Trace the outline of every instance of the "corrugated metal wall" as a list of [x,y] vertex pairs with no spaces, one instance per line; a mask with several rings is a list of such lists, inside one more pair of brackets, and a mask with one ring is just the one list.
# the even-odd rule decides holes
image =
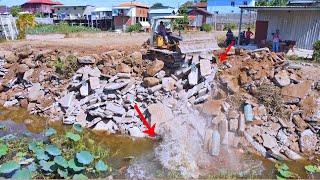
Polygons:
[[306,49],[312,49],[313,44],[316,40],[320,40],[320,11],[314,10],[315,11],[308,10],[290,11],[279,11],[271,10],[273,11],[262,10],[258,10],[257,20],[262,21],[269,21],[268,28],[268,40],[272,39],[272,33],[276,31],[276,29],[280,29],[280,35],[282,40],[293,40],[297,42],[296,47]]

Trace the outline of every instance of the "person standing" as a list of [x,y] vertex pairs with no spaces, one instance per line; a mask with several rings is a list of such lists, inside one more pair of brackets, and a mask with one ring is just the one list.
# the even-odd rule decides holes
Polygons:
[[234,36],[232,30],[231,32],[231,28],[228,28],[228,30],[226,34],[226,36],[227,40],[226,38],[226,44],[227,46],[231,44],[234,39]]
[[273,52],[279,52],[280,40],[280,32],[277,28],[276,33],[273,33],[273,38],[272,42],[273,42],[272,46]]
[[245,41],[246,45],[250,44],[251,37],[253,36],[253,32],[251,32],[250,28],[248,28],[245,34]]

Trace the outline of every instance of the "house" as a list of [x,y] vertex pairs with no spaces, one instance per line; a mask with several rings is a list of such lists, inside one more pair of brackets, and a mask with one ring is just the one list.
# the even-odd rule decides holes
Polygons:
[[188,11],[189,26],[197,28],[201,27],[204,24],[212,24],[213,22],[213,15],[209,12],[203,9],[197,8],[196,9],[192,9]]
[[0,14],[5,14],[10,13],[10,8],[6,6],[0,6]]
[[114,21],[114,28],[117,29],[124,29],[128,26],[145,21],[148,21],[148,14],[149,8],[147,5],[137,2],[124,2],[126,3],[122,3],[117,6],[113,7],[112,13]]
[[267,42],[271,42],[272,38],[272,33],[276,32],[277,29],[280,30],[280,34],[281,40],[285,43],[285,42],[294,44],[297,48],[306,49],[312,50],[314,42],[320,39],[320,6],[283,6],[269,7],[267,6],[255,7],[244,6],[240,9],[246,10],[250,10],[257,11],[257,18],[256,25],[255,40],[258,45]]
[[70,5],[55,5],[57,6],[53,6],[54,12],[54,20],[91,20],[91,15],[95,8],[94,6],[88,5],[80,5],[76,6]]
[[207,1],[208,5],[207,10],[208,11],[213,14],[227,14],[240,13],[240,9],[239,6],[254,6],[255,4],[255,0],[209,0]]
[[63,4],[59,2],[55,2],[51,0],[30,0],[25,3],[21,5],[23,11],[25,12],[36,13],[40,13],[44,15],[45,16],[49,16],[53,13],[52,8],[53,6],[57,5],[61,5]]
[[207,10],[208,3],[206,2],[195,2],[197,3],[192,3],[194,4],[190,7],[193,9],[199,8],[200,9]]
[[178,9],[167,7],[169,8],[161,9],[150,9],[149,14],[149,20],[150,22],[152,18],[158,16],[169,16],[176,15],[178,11]]
[[314,0],[289,0],[287,5],[290,6],[320,6],[320,1]]
[[104,7],[98,7],[94,9],[91,14],[92,15],[92,19],[97,20],[108,19],[112,19],[112,8]]
[[112,12],[112,8],[106,7],[97,7],[92,11],[91,16],[92,17],[91,26],[93,26],[102,30],[111,30],[112,28],[113,21]]

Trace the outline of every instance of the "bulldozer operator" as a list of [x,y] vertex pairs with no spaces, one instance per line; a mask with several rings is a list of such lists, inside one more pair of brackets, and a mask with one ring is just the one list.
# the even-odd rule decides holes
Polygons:
[[163,22],[164,21],[161,21],[157,29],[157,34],[161,36],[162,36],[165,41],[166,44],[168,41],[167,31],[165,26]]

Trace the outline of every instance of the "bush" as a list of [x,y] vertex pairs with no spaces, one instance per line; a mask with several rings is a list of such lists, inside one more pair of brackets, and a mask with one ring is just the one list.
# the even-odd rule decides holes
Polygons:
[[71,77],[78,68],[77,59],[76,57],[72,55],[69,55],[66,57],[59,58],[53,62],[53,66],[55,67],[56,72],[65,77]]
[[229,28],[233,30],[237,28],[237,24],[233,23],[232,23],[225,25],[223,30],[225,31],[229,29]]
[[131,25],[126,29],[126,32],[139,32],[140,31],[142,26],[138,23],[137,24]]
[[204,24],[201,26],[201,30],[204,31],[209,32],[213,29],[212,25],[208,24]]
[[314,51],[313,55],[313,59],[318,62],[320,62],[320,40],[319,40],[315,42],[313,46]]
[[28,28],[32,28],[35,27],[36,23],[35,22],[35,16],[31,14],[22,14],[18,16],[17,23],[17,28],[19,32],[18,38],[21,39],[25,39],[26,35],[26,32]]
[[88,27],[82,26],[71,26],[67,23],[61,22],[61,23],[53,25],[38,25],[34,27],[30,28],[27,29],[27,34],[42,34],[57,33],[61,33],[65,34],[83,32],[97,32],[101,31],[100,29]]

